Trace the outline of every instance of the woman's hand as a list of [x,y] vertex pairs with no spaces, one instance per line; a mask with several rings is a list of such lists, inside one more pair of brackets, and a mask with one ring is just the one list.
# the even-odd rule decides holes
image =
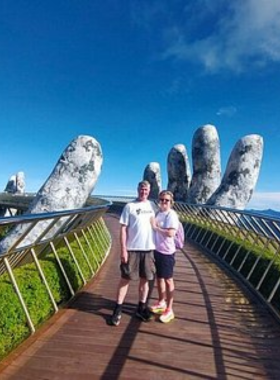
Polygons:
[[155,217],[151,217],[150,220],[151,225],[154,231],[155,230],[156,230],[158,226],[156,221]]

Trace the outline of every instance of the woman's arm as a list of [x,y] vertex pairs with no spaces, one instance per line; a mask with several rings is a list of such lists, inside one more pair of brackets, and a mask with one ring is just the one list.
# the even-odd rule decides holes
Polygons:
[[158,226],[154,228],[154,230],[160,233],[165,236],[169,237],[173,237],[175,236],[176,230],[172,228],[162,228]]

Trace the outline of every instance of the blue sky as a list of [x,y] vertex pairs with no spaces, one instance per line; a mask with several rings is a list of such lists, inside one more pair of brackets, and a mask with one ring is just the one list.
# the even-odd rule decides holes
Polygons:
[[276,0],[195,0],[140,0],[50,0],[33,2],[25,0],[0,0],[0,124],[1,128],[0,173],[0,186],[3,191],[10,176],[19,171],[25,171],[27,192],[37,191],[48,177],[62,152],[72,139],[83,134],[91,135],[100,142],[104,156],[103,167],[94,194],[135,194],[135,188],[149,162],[160,162],[163,186],[167,186],[166,163],[169,150],[179,142],[187,147],[190,160],[192,137],[197,128],[208,123],[215,125],[220,136],[222,165],[224,170],[231,151],[238,139],[248,134],[261,134],[264,139],[264,156],[259,179],[253,198],[248,207],[280,209],[279,147],[280,143],[280,2]]

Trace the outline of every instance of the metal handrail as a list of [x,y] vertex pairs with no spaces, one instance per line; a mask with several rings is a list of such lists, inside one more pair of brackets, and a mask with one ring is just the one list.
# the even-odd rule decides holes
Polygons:
[[[228,267],[245,283],[258,294],[261,299],[279,316],[280,310],[280,218],[274,217],[256,212],[204,205],[197,205],[175,202],[174,207],[183,223],[187,239],[199,245],[213,257],[224,263]],[[76,259],[68,236],[72,236],[83,255],[91,276],[95,272],[88,255],[93,255],[96,265],[102,265],[111,244],[110,234],[104,223],[102,216],[110,206],[115,205],[122,207],[128,202],[136,198],[129,196],[99,196],[95,198],[90,198],[85,208],[43,214],[25,215],[17,215],[12,217],[0,218],[0,228],[8,228],[19,224],[29,226],[29,230],[25,231],[0,258],[0,275],[7,271],[18,293],[12,269],[26,261],[29,256],[35,262],[37,257],[49,250],[53,253],[68,285],[69,290],[72,296],[74,290],[57,253],[57,246],[62,243],[70,253],[84,284],[87,282],[85,274]],[[19,196],[10,198],[5,194],[5,202],[1,204],[2,193],[0,195],[0,206],[5,207],[17,208],[22,211],[29,205],[26,199],[22,204]],[[28,244],[23,244],[25,237],[41,222],[45,223],[41,232],[34,241]],[[31,332],[35,330],[27,310],[27,319]],[[97,252],[89,241],[96,241],[99,248]],[[81,238],[89,248],[84,249],[81,243]],[[46,281],[41,272],[42,282]],[[36,261],[39,273],[41,270]],[[33,195],[27,195],[32,199]],[[20,297],[20,303],[24,301]]]
[[224,264],[265,302],[270,309],[280,320],[280,218],[267,215],[255,212],[204,205],[188,205],[177,201],[174,206],[184,224],[185,228],[186,238],[197,244],[204,250]]
[[[89,269],[90,277],[94,276],[97,270],[102,266],[111,246],[111,236],[103,220],[103,215],[111,205],[112,201],[90,197],[87,202],[85,207],[73,210],[65,210],[47,213],[9,216],[0,218],[0,231],[4,229],[7,234],[12,234],[16,228],[17,233],[7,248],[0,253],[0,276],[7,273],[24,312],[31,333],[35,332],[35,327],[14,273],[18,266],[33,262],[45,287],[55,313],[59,310],[39,260],[42,254],[52,253],[59,267],[72,297],[75,293],[71,281],[63,264],[59,257],[58,250],[63,246],[67,249],[84,284],[89,280],[80,265],[72,247],[72,240],[76,243],[85,263]],[[32,194],[15,196],[5,193],[0,193],[0,206],[3,213],[7,208],[11,213],[19,211],[24,213],[35,196]],[[39,225],[39,231],[33,236],[34,231]]]

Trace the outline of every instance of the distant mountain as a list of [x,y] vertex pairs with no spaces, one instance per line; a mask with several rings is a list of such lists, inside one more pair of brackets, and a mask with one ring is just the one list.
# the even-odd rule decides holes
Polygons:
[[247,210],[245,211],[250,211],[255,213],[262,214],[273,217],[280,218],[280,211],[273,210],[271,209],[261,210],[249,209],[251,210]]

